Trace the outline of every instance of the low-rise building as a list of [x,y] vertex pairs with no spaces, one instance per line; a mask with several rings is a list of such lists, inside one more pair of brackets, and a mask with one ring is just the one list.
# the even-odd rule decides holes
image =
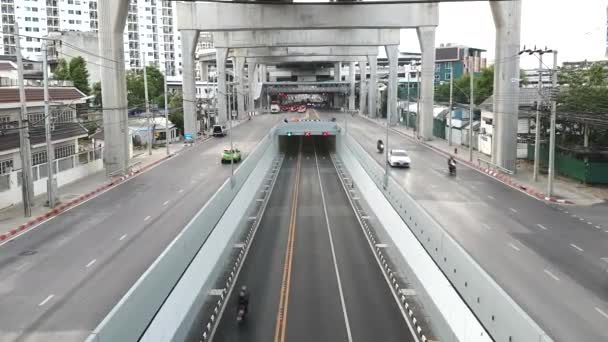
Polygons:
[[[87,137],[88,133],[86,128],[77,121],[76,106],[85,102],[85,95],[73,86],[49,86],[50,114],[52,119],[51,132],[54,154],[54,167],[57,177],[57,187],[69,183],[103,168],[100,151],[95,152],[91,150],[83,151],[78,142],[79,138]],[[0,208],[11,206],[21,202],[21,164],[19,130],[21,129],[19,122],[21,106],[18,87],[0,87]],[[47,165],[47,157],[45,133],[44,95],[42,87],[34,86],[28,86],[25,90],[28,117],[34,192],[34,196],[46,193]]]

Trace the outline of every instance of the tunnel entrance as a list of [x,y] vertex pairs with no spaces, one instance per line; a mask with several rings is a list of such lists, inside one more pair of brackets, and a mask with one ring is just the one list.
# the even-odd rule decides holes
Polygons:
[[303,147],[316,145],[321,146],[329,153],[334,153],[336,144],[336,136],[332,135],[322,136],[324,135],[312,135],[308,136],[302,135],[296,135],[292,136],[284,135],[279,135],[278,140],[279,152],[284,154],[293,153],[297,153],[301,141]]

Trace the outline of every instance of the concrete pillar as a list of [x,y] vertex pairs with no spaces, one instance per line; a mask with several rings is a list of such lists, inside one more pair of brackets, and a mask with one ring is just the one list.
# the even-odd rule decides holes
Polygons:
[[192,134],[192,137],[196,138],[198,131],[196,108],[197,101],[196,96],[195,73],[195,54],[199,33],[197,30],[182,30],[181,32],[182,58],[182,88],[183,104],[184,126],[184,134]]
[[250,112],[255,111],[255,98],[254,100],[255,93],[254,93],[256,82],[257,84],[257,76],[256,74],[257,64],[253,63],[248,63],[247,67],[248,75],[248,95],[249,99],[247,109]]
[[369,87],[368,91],[369,93],[368,100],[369,104],[368,107],[369,109],[368,116],[375,118],[377,115],[377,94],[378,90],[377,83],[377,56],[367,56],[368,61],[370,68],[370,72]]
[[[105,140],[104,155],[104,164],[108,174],[118,171],[127,172],[129,164],[129,150],[130,142],[127,115],[127,97],[126,76],[124,60],[124,45],[123,36],[128,10],[128,2],[120,0],[100,0],[98,9],[99,23],[99,46],[101,57],[101,80],[103,108],[103,119]],[[113,61],[120,61],[119,64]]]
[[261,82],[268,82],[267,71],[266,65],[265,64],[261,64],[260,67],[260,78]]
[[341,81],[341,64],[340,62],[336,62],[335,64],[334,62],[334,81]]
[[208,81],[209,77],[208,73],[208,69],[209,63],[204,61],[202,62],[201,63],[201,81],[206,82]]
[[517,148],[518,101],[519,95],[519,59],[512,57],[518,55],[520,48],[521,0],[503,2],[490,2],[491,8],[496,29],[495,48],[496,53],[494,71],[494,102],[493,106],[494,116],[494,132],[492,148],[492,163],[512,171],[516,170]]
[[349,78],[350,86],[349,101],[348,106],[349,110],[354,111],[355,109],[355,62],[350,62],[349,65]]
[[366,111],[367,103],[367,62],[359,62],[360,76],[360,81],[359,104],[359,111],[360,115],[365,115]]
[[226,73],[226,61],[228,50],[227,48],[216,48],[216,62],[218,94],[217,95],[217,113],[218,117],[215,123],[221,124],[225,123],[228,119],[227,98]]
[[397,79],[397,68],[399,52],[398,45],[386,45],[385,48],[387,56],[389,63],[389,74],[387,94],[387,118],[390,124],[395,124],[398,122],[397,103],[397,94],[398,90]]
[[418,134],[423,139],[428,140],[432,139],[433,127],[434,84],[435,62],[435,27],[418,27],[417,32],[422,54],[422,58],[420,88],[420,113]]
[[244,73],[245,57],[236,57],[235,60],[235,75],[237,84],[236,85],[236,90],[237,110],[237,116],[240,120],[244,117],[245,111],[245,81]]

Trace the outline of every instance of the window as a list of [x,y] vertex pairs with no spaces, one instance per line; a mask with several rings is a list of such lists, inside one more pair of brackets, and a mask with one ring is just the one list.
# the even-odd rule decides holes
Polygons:
[[32,18],[30,17],[25,17],[25,21],[27,22],[32,21]]
[[75,13],[77,15],[81,15],[82,13],[82,11],[80,10],[76,10]]
[[10,173],[13,167],[13,160],[11,159],[3,159],[5,160],[0,160],[0,175],[2,175]]
[[8,115],[3,115],[1,116],[0,117],[0,128],[9,128],[10,126],[11,117]]
[[32,125],[38,124],[42,122],[44,119],[44,113],[42,112],[38,112],[40,113],[30,113],[28,114],[29,124]]
[[440,75],[439,74],[435,74],[435,81],[440,81]]
[[33,30],[33,32],[39,32],[40,29],[38,27],[34,27]]
[[33,166],[46,163],[47,161],[47,156],[46,151],[42,151],[38,152],[32,153],[32,166]]
[[72,155],[75,154],[75,147],[72,143],[71,145],[66,145],[55,147],[55,158],[59,159],[60,158],[64,158]]
[[75,20],[76,24],[80,24],[83,22],[80,20],[76,20],[76,22]]
[[34,22],[39,22],[39,18],[37,17],[33,17],[32,20]]
[[67,0],[68,5],[69,4],[73,4],[74,2],[74,0]]
[[68,10],[68,14],[74,14],[74,10]]
[[59,110],[53,110],[52,113],[53,118],[55,123],[66,123],[73,122],[73,111],[71,110],[61,110],[57,109]]
[[38,8],[36,7],[32,7],[31,10],[33,12],[38,12]]
[[73,20],[68,20],[69,25],[70,24],[74,24],[76,22]]
[[450,80],[451,78],[451,73],[445,73],[445,75],[444,79],[446,80]]

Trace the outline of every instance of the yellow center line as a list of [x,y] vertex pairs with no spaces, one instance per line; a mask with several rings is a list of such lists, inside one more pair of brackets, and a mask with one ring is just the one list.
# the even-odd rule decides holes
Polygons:
[[287,313],[289,298],[289,293],[294,244],[295,242],[295,231],[297,215],[297,210],[299,187],[301,163],[301,141],[300,141],[297,164],[296,167],[296,173],[292,202],[288,232],[287,243],[282,281],[280,291],[280,300],[276,319],[274,341],[277,342],[284,342],[285,338]]

